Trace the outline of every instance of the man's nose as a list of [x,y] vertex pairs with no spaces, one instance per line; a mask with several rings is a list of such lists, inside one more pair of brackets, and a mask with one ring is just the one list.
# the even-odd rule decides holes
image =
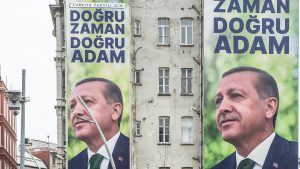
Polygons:
[[86,114],[86,112],[84,106],[79,102],[78,102],[73,109],[72,113],[76,116],[81,116]]
[[221,113],[227,113],[231,112],[233,108],[232,103],[229,99],[223,99],[218,109],[218,112]]

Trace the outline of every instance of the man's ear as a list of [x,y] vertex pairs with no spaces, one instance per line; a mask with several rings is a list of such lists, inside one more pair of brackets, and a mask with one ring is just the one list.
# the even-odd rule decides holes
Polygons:
[[118,120],[118,119],[121,115],[122,111],[122,107],[121,103],[113,103],[112,106],[112,119],[114,120]]
[[278,105],[278,100],[274,97],[270,97],[265,99],[266,107],[266,118],[268,119],[272,119],[274,116],[276,112]]

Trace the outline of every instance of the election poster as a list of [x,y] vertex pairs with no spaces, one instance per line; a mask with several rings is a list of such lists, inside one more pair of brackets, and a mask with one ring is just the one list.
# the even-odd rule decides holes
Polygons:
[[[99,146],[93,147],[91,140],[99,140],[99,133],[97,130],[95,122],[89,114],[88,110],[93,113],[109,145],[111,145],[110,140],[120,128],[120,134],[115,139],[115,147],[109,148],[113,156],[117,148],[126,147],[127,154],[118,156],[114,163],[117,167],[121,162],[126,162],[128,166],[129,152],[130,114],[130,99],[129,94],[130,90],[129,75],[129,31],[130,27],[128,26],[129,20],[128,5],[128,1],[108,1],[102,0],[88,1],[66,0],[65,22],[66,60],[67,105],[68,119],[68,147],[67,152],[69,161],[81,152],[88,153],[100,148]],[[107,109],[102,108],[97,109],[98,104],[106,104]],[[119,139],[125,140],[125,145],[119,146]],[[115,121],[121,119],[121,120],[116,128]],[[75,159],[71,165],[78,165]],[[104,119],[99,121],[99,116]],[[103,155],[108,159],[111,157]],[[86,106],[81,102],[85,102]],[[89,164],[87,160],[85,164]],[[87,152],[86,148],[90,149]]]
[[[249,105],[245,105],[245,100],[250,99],[248,94],[250,91],[249,84],[256,85],[263,82],[261,80],[257,80],[248,74],[240,74],[241,77],[234,79],[229,79],[238,73],[222,76],[223,73],[231,69],[239,67],[249,67],[262,70],[266,72],[274,78],[277,83],[280,98],[274,99],[274,95],[264,95],[267,84],[261,84],[262,88],[257,86],[254,88],[261,100],[275,99],[271,103],[278,107],[277,118],[273,125],[276,135],[274,140],[276,140],[278,135],[290,141],[298,141],[298,108],[299,54],[298,43],[299,39],[298,18],[298,1],[284,0],[246,0],[242,1],[236,0],[215,0],[213,1],[204,1],[204,117],[205,139],[204,146],[204,168],[212,168],[227,157],[232,154],[231,158],[236,156],[235,152],[242,152],[240,148],[248,141],[249,149],[243,157],[249,155],[253,149],[259,145],[260,141],[266,139],[267,134],[261,134],[262,128],[258,128],[260,117],[255,114],[259,108],[260,104],[254,104],[248,111]],[[280,161],[273,160],[271,165],[276,168],[282,167]],[[266,113],[264,122],[275,116],[270,116]],[[248,121],[251,127],[240,127]],[[234,88],[236,84],[242,84],[239,89]],[[252,113],[250,118],[245,117],[247,113]],[[267,106],[263,111],[266,112],[271,108]],[[266,162],[270,156],[265,156]],[[292,159],[288,159],[293,163],[297,165]],[[249,133],[248,128],[253,132]],[[252,120],[254,115],[256,120]],[[297,158],[295,154],[293,157]]]

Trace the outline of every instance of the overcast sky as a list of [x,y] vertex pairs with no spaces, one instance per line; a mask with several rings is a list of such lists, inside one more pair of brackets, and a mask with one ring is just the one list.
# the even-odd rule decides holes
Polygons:
[[[56,74],[54,58],[55,56],[55,38],[52,34],[53,26],[49,8],[49,4],[55,4],[55,0],[15,0],[13,1],[2,1],[0,7],[0,16],[1,20],[0,33],[1,41],[0,52],[1,77],[9,89],[17,90],[21,90],[22,82],[22,69],[26,69],[26,96],[30,98],[30,102],[26,103],[26,124],[25,137],[47,141],[48,134],[51,142],[56,142],[57,135],[56,134],[56,113],[54,107],[56,103]],[[17,139],[20,140],[21,113],[17,116],[18,122],[18,126]]]

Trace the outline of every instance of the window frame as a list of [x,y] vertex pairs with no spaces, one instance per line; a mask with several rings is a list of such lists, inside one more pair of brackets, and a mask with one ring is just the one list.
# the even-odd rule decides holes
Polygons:
[[136,77],[134,77],[135,83],[135,85],[141,85],[142,84],[141,81],[141,74],[142,70],[135,70],[134,74],[135,72],[134,76]]
[[134,35],[137,36],[141,36],[141,21],[137,19],[134,21]]
[[[136,121],[136,130],[135,131],[136,136],[143,136],[141,135],[141,121]],[[138,126],[140,126],[138,127]],[[138,125],[139,124],[139,125]]]
[[[191,116],[185,116],[181,117],[181,144],[193,144],[193,117]],[[191,127],[184,126],[184,119],[192,120],[190,121],[189,121],[191,125],[189,126]],[[188,140],[184,140],[184,134],[185,136],[184,132],[185,134],[187,130],[188,134],[187,132],[188,136]]]
[[[193,41],[193,18],[181,18],[180,23],[180,45],[183,46],[189,46],[194,44]],[[191,28],[191,43],[188,43],[188,28]],[[191,25],[183,25],[183,20],[189,20],[191,21]],[[184,28],[185,34],[184,32],[185,36],[184,42],[181,41],[183,40],[182,33],[182,28]]]
[[[165,46],[171,45],[170,44],[170,18],[164,17],[160,18],[158,18],[158,45]],[[160,34],[160,30],[162,30],[162,35]],[[165,24],[159,23],[161,22],[165,22]],[[160,40],[161,36],[162,38],[162,43]]]
[[[166,67],[159,67],[159,84],[158,83],[159,91],[159,95],[170,95],[170,68]],[[162,76],[160,75],[160,71],[162,71]],[[160,81],[160,79],[161,79],[163,80]],[[162,86],[162,91],[161,89]],[[162,85],[161,83],[162,81]],[[169,73],[166,73],[167,72]],[[169,75],[166,75],[167,74]]]
[[[193,94],[193,90],[192,92],[193,86],[193,77],[192,72],[193,74],[193,69],[191,68],[182,68],[181,71],[181,95],[187,96],[191,95],[192,96]],[[189,79],[190,81],[190,89],[189,88]],[[188,76],[189,74],[189,70],[190,72],[190,76]],[[190,91],[189,93],[189,89]]]
[[[168,116],[160,116],[159,119],[159,124],[158,122],[159,129],[159,133],[158,131],[159,137],[158,141],[159,143],[160,144],[170,144],[170,135],[171,137],[170,130],[170,117]],[[160,123],[161,119],[163,123],[163,124]],[[162,133],[160,133],[160,132],[162,128]],[[167,133],[168,130],[168,135]],[[168,124],[167,122],[168,120]],[[161,138],[162,136],[162,140]],[[168,141],[167,139],[168,137]]]

